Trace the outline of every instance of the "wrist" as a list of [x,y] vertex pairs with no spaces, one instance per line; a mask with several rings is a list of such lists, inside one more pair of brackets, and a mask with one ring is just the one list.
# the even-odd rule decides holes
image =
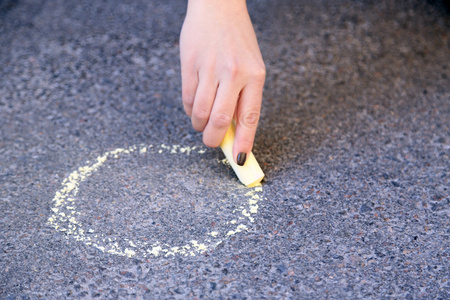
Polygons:
[[195,8],[208,10],[213,9],[218,9],[223,11],[228,10],[235,10],[240,11],[245,10],[243,11],[247,11],[246,0],[188,0],[188,11],[191,9]]

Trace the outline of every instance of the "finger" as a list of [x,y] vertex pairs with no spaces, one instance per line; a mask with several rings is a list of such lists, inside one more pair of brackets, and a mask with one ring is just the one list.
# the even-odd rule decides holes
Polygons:
[[245,162],[245,159],[251,151],[253,146],[255,135],[259,120],[261,107],[263,86],[259,84],[255,83],[246,86],[242,91],[237,105],[236,114],[236,130],[235,139],[233,147],[233,156],[238,164],[242,166]]
[[187,115],[191,117],[196,92],[198,85],[198,75],[196,70],[193,66],[189,67],[184,63],[182,61],[182,70],[181,74],[182,78],[182,100],[184,109]]
[[216,97],[209,120],[203,134],[203,140],[204,144],[210,147],[218,147],[224,138],[226,132],[230,125],[234,115],[238,98],[239,97],[240,87],[230,81],[225,82],[220,84],[218,88]]
[[199,74],[199,81],[198,86],[196,91],[193,105],[192,110],[191,120],[193,128],[198,131],[203,131],[210,117],[211,110],[215,99],[218,85],[213,76],[209,76],[208,74],[203,75]]

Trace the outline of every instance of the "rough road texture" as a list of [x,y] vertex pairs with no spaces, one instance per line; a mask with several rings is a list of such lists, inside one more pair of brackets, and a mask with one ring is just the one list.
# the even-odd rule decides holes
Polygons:
[[[218,149],[206,149],[206,153],[171,153],[172,146],[201,147],[201,134],[195,133],[182,110],[177,41],[185,10],[185,1],[65,1],[2,0],[0,10],[0,299],[104,298],[195,298],[388,299],[449,299],[450,73],[449,11],[441,1],[375,1],[325,0],[247,1],[267,67],[263,109],[254,152],[267,175],[257,210],[248,215],[246,191],[237,181]],[[62,189],[62,181],[80,167],[91,165],[104,153],[134,145],[153,145],[156,149],[112,157],[78,186],[74,209],[79,228],[91,228],[79,239],[51,223],[56,193]],[[157,241],[180,247],[193,240],[206,243],[214,230],[222,234],[231,228],[235,218],[247,228],[189,255],[145,254],[139,246]],[[119,242],[120,249],[129,248],[126,256],[107,252],[106,238]]]

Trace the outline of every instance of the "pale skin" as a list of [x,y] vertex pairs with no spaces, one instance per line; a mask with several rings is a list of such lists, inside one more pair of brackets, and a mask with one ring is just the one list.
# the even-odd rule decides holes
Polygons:
[[234,118],[236,123],[236,134],[233,149],[233,155],[237,164],[239,154],[247,154],[251,152],[260,115],[262,95],[265,78],[265,67],[252,24],[247,9],[245,0],[189,0],[187,12],[180,36],[180,51],[182,86],[182,98],[185,111],[190,118],[194,129],[203,133],[203,141],[206,146],[213,147],[218,147],[223,139],[228,128]]

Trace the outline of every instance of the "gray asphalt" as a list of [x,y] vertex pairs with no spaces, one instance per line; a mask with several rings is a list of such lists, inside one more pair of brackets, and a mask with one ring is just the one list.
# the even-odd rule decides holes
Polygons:
[[437,1],[261,0],[248,2],[267,69],[261,120],[253,151],[267,176],[261,188],[247,189],[239,183],[218,149],[208,149],[201,144],[201,134],[194,131],[182,109],[178,38],[185,11],[185,1],[66,1],[2,0],[0,6],[0,299],[124,298],[145,299],[449,299],[450,64],[449,11],[443,2]]

